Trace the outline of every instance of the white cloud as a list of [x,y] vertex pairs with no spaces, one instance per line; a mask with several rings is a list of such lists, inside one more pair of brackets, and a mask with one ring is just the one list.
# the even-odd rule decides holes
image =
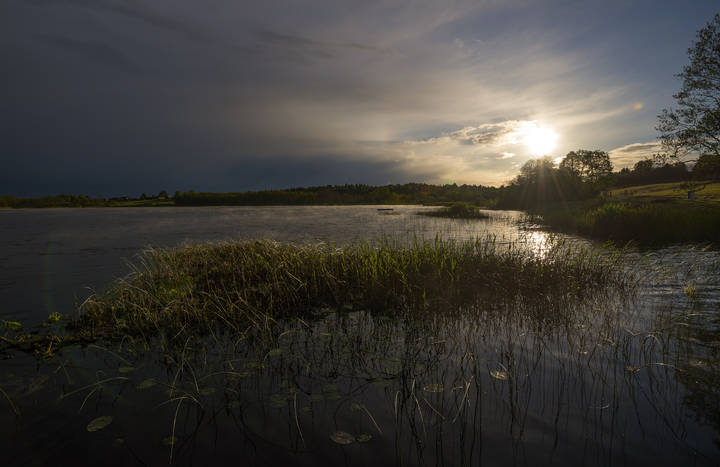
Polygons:
[[631,167],[638,161],[648,158],[652,158],[653,154],[661,152],[661,144],[658,142],[639,142],[626,145],[618,148],[612,149],[609,153],[610,157],[615,169],[620,169],[626,167]]
[[496,185],[503,184],[515,176],[519,164],[532,157],[526,145],[525,133],[538,128],[536,121],[508,120],[501,122],[467,126],[454,130],[447,131],[437,136],[392,142],[372,142],[358,143],[353,149],[354,153],[361,153],[367,158],[392,161],[398,170],[405,171],[411,179],[442,183],[452,180],[458,183]]

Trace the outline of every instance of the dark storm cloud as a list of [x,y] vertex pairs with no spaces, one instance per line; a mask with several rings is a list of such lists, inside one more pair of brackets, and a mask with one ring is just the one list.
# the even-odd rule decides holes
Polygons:
[[259,39],[269,44],[283,46],[310,49],[322,49],[326,50],[339,49],[353,49],[371,51],[380,51],[378,47],[366,44],[352,43],[339,43],[325,42],[313,40],[306,37],[296,35],[280,33],[269,29],[261,29],[256,33]]
[[[685,48],[716,7],[712,2],[699,2],[690,10],[683,3],[607,2],[600,6],[583,2],[474,1],[324,0],[300,2],[213,0],[8,0],[0,4],[0,54],[3,58],[0,89],[0,193],[43,194],[67,191],[109,195],[168,190],[236,190],[332,183],[381,183],[411,181],[483,183],[503,183],[530,155],[518,133],[533,125],[550,127],[560,135],[556,156],[581,147],[608,149],[654,139],[654,117],[677,89],[674,77],[686,60]],[[632,102],[642,102],[641,110],[632,110]],[[637,147],[628,157],[642,153]]]
[[[396,183],[405,183],[407,174],[403,167],[390,161],[373,161],[351,159],[341,156],[333,156],[310,158],[246,158],[241,162],[232,162],[182,161],[175,163],[159,160],[145,160],[118,155],[117,157],[107,157],[102,165],[86,163],[67,163],[68,159],[59,155],[57,163],[51,165],[47,171],[39,172],[34,165],[12,164],[6,167],[15,177],[4,181],[3,186],[9,192],[23,192],[31,196],[46,194],[48,186],[53,186],[53,193],[87,193],[106,196],[138,194],[142,192],[154,193],[162,189],[170,191],[194,189],[198,191],[207,190],[207,179],[213,179],[213,191],[240,191],[351,183],[381,184]],[[432,175],[427,173],[416,173],[418,177]]]
[[183,22],[168,15],[163,15],[158,13],[150,7],[144,5],[140,2],[129,2],[102,0],[30,0],[30,3],[40,6],[55,8],[61,8],[65,6],[84,8],[90,10],[94,10],[100,13],[108,13],[115,14],[130,19],[146,23],[146,24],[182,35],[189,39],[198,40],[207,39],[208,35]]
[[99,42],[78,40],[60,37],[44,34],[39,34],[35,36],[41,41],[83,56],[90,61],[104,64],[120,66],[129,66],[131,62],[127,55],[118,49]]

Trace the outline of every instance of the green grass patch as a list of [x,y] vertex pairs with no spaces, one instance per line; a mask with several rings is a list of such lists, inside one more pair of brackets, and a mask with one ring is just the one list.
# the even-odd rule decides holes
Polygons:
[[695,200],[699,202],[707,202],[720,204],[720,181],[693,181],[689,182],[663,183],[656,184],[626,187],[614,189],[610,192],[611,198],[616,201],[621,202],[655,202],[687,200],[688,191],[695,191]]
[[429,242],[418,241],[406,247],[389,241],[350,245],[342,248],[326,245],[299,245],[261,241],[219,244],[149,251],[144,255],[141,268],[103,294],[92,296],[81,308],[82,316],[72,326],[76,335],[121,338],[126,335],[156,335],[177,336],[188,333],[211,332],[220,325],[236,332],[265,327],[272,320],[289,316],[310,319],[320,311],[360,309],[400,317],[429,311],[449,314],[479,306],[489,308],[493,303],[524,302],[523,313],[531,314],[534,308],[542,316],[549,308],[532,304],[557,304],[553,309],[560,314],[573,308],[561,305],[568,298],[595,294],[610,289],[629,290],[633,285],[617,257],[558,243],[541,256],[522,249],[487,241],[454,242],[437,240]]
[[[693,241],[706,242],[716,242],[720,237],[720,181],[693,181],[691,182],[663,183],[621,188],[610,191],[606,197],[548,207],[538,212],[539,220],[553,229],[598,238],[624,242],[633,240],[643,243],[667,243]],[[695,199],[688,199],[688,191],[694,191]]]

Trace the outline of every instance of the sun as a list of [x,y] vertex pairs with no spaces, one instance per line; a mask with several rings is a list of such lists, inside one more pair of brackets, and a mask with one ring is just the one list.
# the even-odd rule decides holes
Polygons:
[[555,149],[558,138],[557,133],[550,128],[534,125],[525,129],[524,134],[523,141],[532,154],[537,157],[548,155]]

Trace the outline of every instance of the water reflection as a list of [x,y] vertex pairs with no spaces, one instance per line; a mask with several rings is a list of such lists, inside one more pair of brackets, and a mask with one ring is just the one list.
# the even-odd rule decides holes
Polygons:
[[[316,318],[279,321],[243,336],[223,333],[180,341],[151,352],[125,341],[118,345],[67,351],[43,365],[32,379],[12,371],[3,386],[23,414],[19,419],[6,410],[0,418],[14,447],[11,463],[25,460],[39,443],[30,433],[49,418],[67,420],[51,449],[38,453],[37,463],[68,460],[69,449],[84,444],[85,461],[104,462],[111,451],[114,463],[168,463],[187,465],[254,459],[255,465],[382,464],[407,465],[606,465],[612,463],[698,465],[713,465],[718,455],[717,334],[695,318],[710,316],[703,307],[664,312],[649,326],[638,315],[637,304],[618,298],[605,298],[574,304],[568,321],[529,319],[523,304],[478,305],[453,314],[443,314],[439,309],[420,317],[383,316],[360,311],[319,310]],[[99,416],[113,416],[112,424],[99,432],[88,432],[86,425]]]

